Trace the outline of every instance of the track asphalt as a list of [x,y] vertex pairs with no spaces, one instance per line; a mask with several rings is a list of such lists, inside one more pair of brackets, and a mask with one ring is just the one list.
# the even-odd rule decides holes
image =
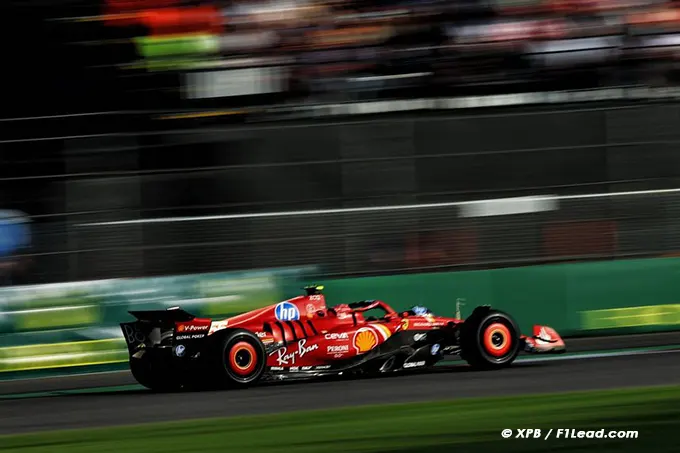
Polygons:
[[[433,371],[370,379],[337,380],[266,385],[244,390],[155,394],[139,388],[127,372],[20,381],[0,382],[0,434],[117,425],[223,416],[249,415],[310,409],[323,409],[336,407],[474,397],[540,393],[638,386],[680,384],[680,346],[654,351],[641,351],[628,355],[603,356],[593,352],[604,348],[602,339],[571,340],[571,350],[580,354],[543,361],[523,360],[508,369],[490,372],[475,372],[462,365],[443,366]],[[621,337],[616,341],[608,338],[606,349],[620,349],[680,344],[678,333],[658,335],[641,335]]]

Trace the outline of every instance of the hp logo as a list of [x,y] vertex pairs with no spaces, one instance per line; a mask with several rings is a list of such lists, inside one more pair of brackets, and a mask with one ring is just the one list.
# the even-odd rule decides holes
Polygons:
[[175,351],[175,353],[177,357],[181,357],[184,355],[185,351],[185,346],[180,344],[181,345],[176,346]]
[[298,320],[300,316],[298,308],[293,304],[289,302],[280,302],[275,308],[275,316],[277,320],[284,321],[294,321]]

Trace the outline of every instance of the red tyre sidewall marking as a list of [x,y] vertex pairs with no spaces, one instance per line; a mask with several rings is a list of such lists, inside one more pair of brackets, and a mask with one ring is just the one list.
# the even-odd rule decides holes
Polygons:
[[[253,372],[257,365],[257,353],[254,347],[249,343],[244,341],[240,341],[230,348],[228,358],[230,367],[234,373],[242,376],[246,376]],[[243,351],[249,352],[250,358],[250,362],[245,366],[239,366],[236,360],[236,355]]]
[[[486,351],[494,357],[501,357],[509,351],[511,347],[511,334],[509,328],[505,325],[501,323],[493,323],[486,328],[483,335],[483,344]],[[495,346],[492,341],[493,335],[497,333],[503,336],[503,343],[499,346]]]

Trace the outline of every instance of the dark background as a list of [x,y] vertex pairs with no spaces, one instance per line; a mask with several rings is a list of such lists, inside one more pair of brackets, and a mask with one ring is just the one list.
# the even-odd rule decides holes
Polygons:
[[174,217],[227,215],[448,202],[526,195],[569,195],[673,188],[680,176],[678,152],[680,105],[675,103],[599,105],[476,111],[414,117],[381,116],[365,119],[172,129],[150,131],[149,122],[122,115],[4,121],[6,139],[2,143],[2,207],[24,211],[33,217],[34,245],[29,253],[33,265],[14,282],[44,282],[128,276],[177,274],[318,263],[325,275],[357,275],[456,268],[472,268],[551,261],[655,255],[677,249],[680,194],[664,193],[560,200],[559,211],[496,217],[460,218],[460,206],[357,212],[326,212],[301,215],[206,219],[118,225],[82,225],[89,223]]

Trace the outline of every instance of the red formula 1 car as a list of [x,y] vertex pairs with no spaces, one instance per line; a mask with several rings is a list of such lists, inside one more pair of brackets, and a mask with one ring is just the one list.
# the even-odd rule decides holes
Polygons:
[[415,306],[409,311],[397,312],[382,301],[368,300],[327,308],[321,286],[306,287],[305,295],[219,321],[195,317],[177,307],[162,311],[130,311],[138,320],[121,324],[130,354],[130,369],[140,384],[155,390],[175,390],[183,387],[228,386],[245,386],[261,381],[305,378],[360,373],[376,374],[431,367],[446,357],[459,356],[476,368],[494,369],[511,365],[521,350],[533,353],[556,353],[565,351],[564,342],[554,330],[545,326],[533,326],[533,336],[521,335],[517,324],[509,315],[486,306],[477,307],[467,319],[436,316],[424,307]]

